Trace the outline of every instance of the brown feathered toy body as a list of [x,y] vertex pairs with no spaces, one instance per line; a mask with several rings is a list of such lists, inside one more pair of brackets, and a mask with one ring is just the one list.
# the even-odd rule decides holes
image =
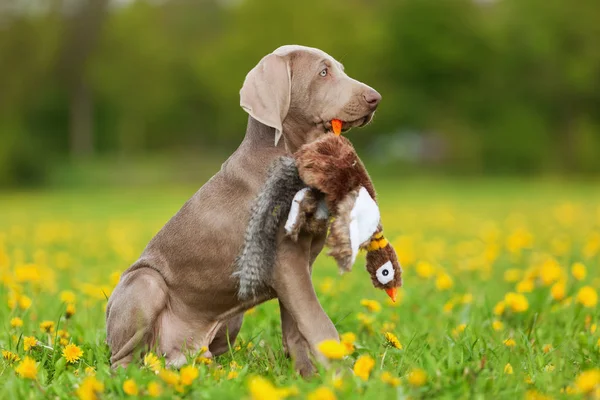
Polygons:
[[234,276],[239,278],[238,298],[246,299],[268,290],[276,253],[278,227],[285,220],[285,234],[296,241],[301,231],[316,234],[328,233],[327,240],[328,254],[334,258],[342,272],[350,271],[360,249],[367,250],[366,266],[375,287],[385,290],[394,301],[398,289],[402,284],[402,270],[394,250],[383,234],[379,209],[375,200],[376,194],[369,175],[350,142],[342,136],[327,134],[321,138],[303,146],[291,157],[287,156],[280,158],[272,167],[265,185],[256,200],[246,232],[245,244],[236,261]]
[[[301,147],[294,155],[300,179],[312,190],[310,196],[305,195],[298,208],[300,213],[306,207],[309,211],[314,208],[315,198],[322,198],[332,219],[327,240],[328,254],[333,256],[342,271],[349,271],[354,263],[359,249],[367,250],[367,261],[366,266],[375,287],[386,290],[389,296],[395,300],[397,288],[402,285],[402,271],[394,249],[384,236],[374,187],[366,169],[349,140],[342,136],[326,135],[321,138]],[[301,229],[309,228],[315,224],[304,217],[304,223],[293,224],[294,215],[291,211],[285,228],[293,237]]]

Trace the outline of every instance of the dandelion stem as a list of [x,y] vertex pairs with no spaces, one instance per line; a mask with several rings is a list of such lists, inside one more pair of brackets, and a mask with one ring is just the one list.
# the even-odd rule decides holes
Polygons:
[[380,369],[383,370],[384,364],[385,359],[387,354],[388,349],[387,346],[383,354],[380,365]]

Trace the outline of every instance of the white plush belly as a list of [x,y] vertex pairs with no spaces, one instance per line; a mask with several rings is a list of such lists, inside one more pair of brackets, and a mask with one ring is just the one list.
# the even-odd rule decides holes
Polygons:
[[376,230],[380,222],[380,212],[377,203],[371,197],[365,188],[361,187],[351,213],[350,232],[350,237],[352,252],[352,262],[354,262],[359,249],[360,245],[369,240]]

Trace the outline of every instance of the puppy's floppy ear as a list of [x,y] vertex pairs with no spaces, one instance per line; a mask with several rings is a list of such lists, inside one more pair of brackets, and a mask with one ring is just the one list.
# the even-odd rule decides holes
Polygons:
[[290,107],[291,91],[291,73],[288,58],[273,54],[269,54],[262,59],[246,76],[243,86],[240,91],[240,104],[243,109],[255,119],[268,126],[275,128],[275,146],[277,144],[282,135],[282,123],[286,116]]

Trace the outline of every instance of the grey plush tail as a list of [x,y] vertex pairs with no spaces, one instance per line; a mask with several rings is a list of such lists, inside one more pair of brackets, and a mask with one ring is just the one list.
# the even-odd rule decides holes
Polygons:
[[277,236],[281,223],[288,216],[293,198],[298,191],[306,186],[299,177],[294,158],[283,156],[276,160],[271,167],[265,184],[256,199],[251,211],[251,216],[245,234],[244,244],[241,252],[235,261],[233,276],[239,279],[238,299],[243,300],[248,300],[268,291],[275,263],[276,254]]

